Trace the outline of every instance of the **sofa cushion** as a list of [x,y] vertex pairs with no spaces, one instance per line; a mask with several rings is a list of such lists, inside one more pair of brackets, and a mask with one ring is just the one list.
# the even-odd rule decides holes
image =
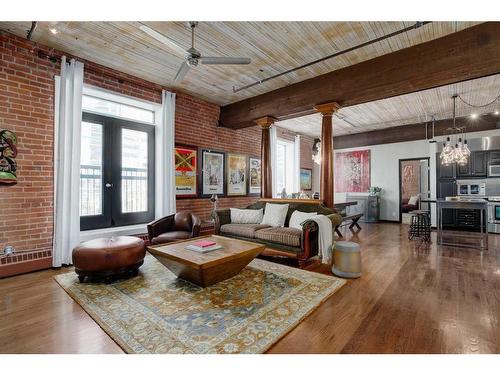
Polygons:
[[255,238],[265,241],[272,242],[288,246],[299,247],[301,246],[301,239],[302,231],[301,229],[285,227],[282,228],[278,227],[270,227],[272,228],[261,229],[255,232]]
[[231,223],[236,224],[261,224],[263,217],[263,209],[244,209],[230,208],[230,213]]
[[411,196],[408,201],[408,205],[417,205],[418,202],[420,197],[417,195],[413,196]]
[[191,235],[191,232],[185,231],[169,231],[171,232],[166,232],[161,234],[156,237],[154,237],[151,241],[152,244],[159,244],[172,242],[185,239],[189,239]]
[[241,237],[251,238],[255,238],[255,233],[256,231],[264,228],[268,228],[268,225],[258,224],[234,224],[225,224],[220,227],[220,231],[222,234],[226,234]]
[[302,212],[297,210],[292,213],[292,214],[289,221],[289,227],[293,228],[302,229],[301,223],[315,216],[317,216],[317,212]]
[[273,227],[283,227],[286,219],[289,206],[288,204],[275,204],[267,203],[265,207],[264,215],[262,223]]

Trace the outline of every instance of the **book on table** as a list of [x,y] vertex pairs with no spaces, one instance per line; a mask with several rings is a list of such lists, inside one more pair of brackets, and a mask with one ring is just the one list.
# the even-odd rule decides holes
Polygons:
[[202,240],[188,245],[187,244],[186,249],[199,252],[204,253],[216,250],[222,248],[222,246],[213,241],[206,240]]

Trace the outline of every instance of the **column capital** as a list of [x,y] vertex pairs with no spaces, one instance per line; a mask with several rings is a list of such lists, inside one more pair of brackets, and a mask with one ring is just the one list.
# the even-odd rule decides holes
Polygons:
[[276,118],[269,116],[264,116],[264,117],[254,120],[254,122],[262,128],[270,128],[272,124],[273,125],[276,120]]
[[330,103],[326,103],[315,105],[314,108],[317,112],[319,112],[324,116],[331,116],[334,112],[338,111],[341,107],[337,102],[328,102]]

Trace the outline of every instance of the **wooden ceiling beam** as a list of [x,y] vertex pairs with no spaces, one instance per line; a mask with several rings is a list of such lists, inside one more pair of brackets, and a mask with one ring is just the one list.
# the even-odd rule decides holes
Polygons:
[[[421,123],[405,125],[378,130],[335,137],[335,130],[333,133],[333,147],[335,150],[356,147],[360,147],[393,143],[413,141],[426,139],[426,135],[428,139],[432,138],[432,125],[429,121],[426,134],[426,130],[425,123]],[[466,126],[467,132],[473,132],[500,129],[500,116],[492,114],[487,114],[478,117],[475,121],[468,117],[463,117],[457,118],[457,127]],[[449,128],[453,126],[453,118],[435,121],[435,137],[449,134]]]
[[313,108],[316,103],[337,102],[344,107],[401,95],[467,80],[500,73],[500,22],[488,22],[424,43],[420,44],[353,65],[244,100],[221,107],[220,123],[224,126],[235,129],[254,126],[254,120],[266,116],[271,116],[279,120],[315,113]]

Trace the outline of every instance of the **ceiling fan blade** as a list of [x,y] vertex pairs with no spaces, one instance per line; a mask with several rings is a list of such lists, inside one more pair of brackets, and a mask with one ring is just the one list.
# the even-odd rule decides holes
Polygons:
[[160,33],[146,25],[141,25],[139,28],[144,32],[158,41],[166,45],[167,46],[178,55],[181,57],[186,57],[187,55],[187,51],[172,40]]
[[208,65],[225,64],[233,64],[244,65],[252,63],[250,58],[236,57],[201,57],[201,60],[202,64]]
[[174,79],[174,82],[181,82],[187,73],[189,71],[190,67],[187,63],[188,62],[184,62],[179,69]]

